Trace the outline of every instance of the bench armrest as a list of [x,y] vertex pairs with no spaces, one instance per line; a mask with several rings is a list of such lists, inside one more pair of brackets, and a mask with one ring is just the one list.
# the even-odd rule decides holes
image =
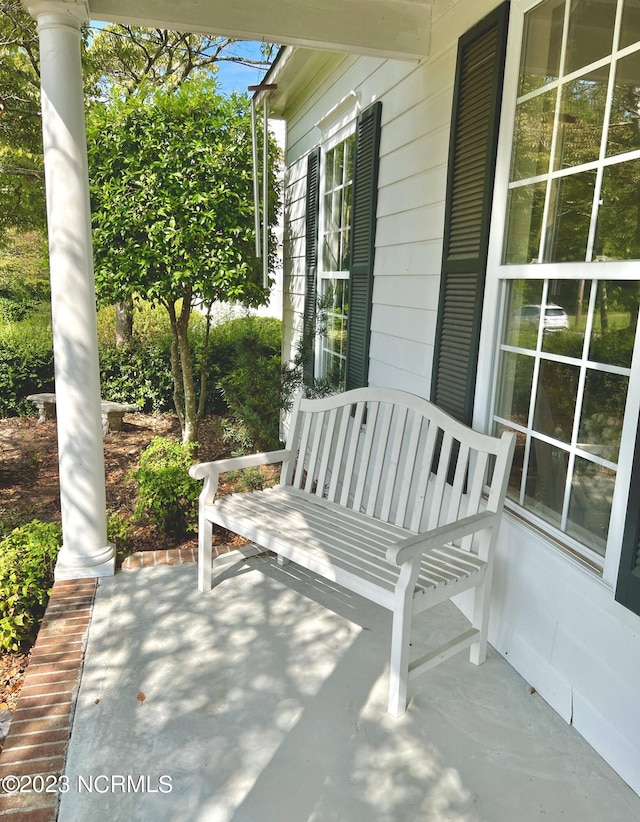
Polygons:
[[400,565],[427,551],[441,547],[445,544],[498,524],[500,513],[488,511],[483,511],[474,515],[468,516],[449,524],[441,526],[430,531],[406,538],[397,544],[387,549],[386,557],[389,562]]
[[189,473],[192,478],[205,480],[203,491],[200,495],[200,503],[209,504],[214,500],[220,475],[227,472],[244,469],[250,467],[277,463],[285,461],[291,456],[291,452],[285,449],[268,452],[260,453],[196,464],[189,469]]

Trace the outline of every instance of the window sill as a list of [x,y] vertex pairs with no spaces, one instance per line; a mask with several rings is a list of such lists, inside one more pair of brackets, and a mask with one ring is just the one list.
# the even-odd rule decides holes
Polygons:
[[535,539],[557,553],[570,560],[574,566],[603,582],[609,588],[611,587],[603,581],[604,557],[600,557],[566,535],[541,522],[508,498],[505,502],[505,509],[511,518],[523,528],[532,533]]

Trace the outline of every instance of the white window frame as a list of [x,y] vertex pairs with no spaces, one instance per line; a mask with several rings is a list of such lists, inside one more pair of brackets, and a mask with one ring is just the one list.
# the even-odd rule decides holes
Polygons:
[[[491,430],[497,391],[499,356],[505,320],[508,281],[526,278],[531,274],[531,265],[502,265],[502,258],[507,212],[507,201],[519,75],[521,46],[526,13],[537,6],[542,0],[512,0],[508,35],[504,85],[488,255],[487,274],[484,298],[473,424],[486,430]],[[579,566],[596,572],[608,586],[615,587],[619,566],[640,403],[640,333],[636,333],[617,470],[605,556],[600,556],[566,534],[545,523],[513,503],[506,504],[509,510],[528,521],[547,537],[550,547],[560,549],[565,556],[574,558]],[[570,263],[538,263],[541,278],[546,280],[563,279],[638,280],[638,260],[630,261]]]
[[[321,130],[320,149],[319,200],[317,282],[316,285],[318,298],[322,297],[326,281],[339,279],[348,282],[350,271],[325,271],[324,266],[324,229],[326,222],[325,206],[326,168],[327,153],[350,136],[355,135],[357,118],[360,111],[360,101],[358,92],[352,91],[315,125]],[[314,346],[315,368],[315,375],[321,379],[325,376],[324,367],[325,335],[319,330]]]

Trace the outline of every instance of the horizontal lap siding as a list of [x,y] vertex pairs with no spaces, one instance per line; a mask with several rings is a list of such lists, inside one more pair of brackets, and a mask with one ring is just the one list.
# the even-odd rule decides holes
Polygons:
[[[434,12],[432,56],[421,65],[366,57],[344,56],[318,57],[310,76],[313,82],[304,77],[305,91],[293,93],[287,112],[287,164],[296,170],[287,181],[284,212],[295,222],[285,242],[285,273],[286,285],[285,336],[289,350],[293,350],[296,330],[301,328],[304,252],[300,231],[299,204],[305,199],[301,160],[322,138],[316,123],[353,90],[358,94],[361,111],[375,100],[383,101],[378,190],[376,244],[369,377],[370,384],[393,385],[428,397],[431,376],[442,249],[448,142],[458,37],[496,4],[481,0],[471,9],[453,1],[443,12]],[[417,317],[404,327],[394,307],[409,309]]]

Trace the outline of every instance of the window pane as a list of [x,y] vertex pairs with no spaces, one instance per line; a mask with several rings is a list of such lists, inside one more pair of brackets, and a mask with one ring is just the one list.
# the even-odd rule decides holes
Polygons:
[[603,281],[598,283],[594,318],[588,358],[593,361],[630,368],[631,364],[640,300],[640,283],[636,281],[624,282],[611,282]]
[[327,188],[329,189],[333,188],[334,168],[334,161],[335,151],[331,150],[326,152],[325,159],[325,176],[327,183]]
[[572,3],[570,12],[565,69],[564,73],[568,74],[599,59],[611,54],[614,22],[615,23],[616,3],[599,0],[579,0]]
[[567,532],[604,556],[615,481],[615,472],[584,459],[576,458],[571,486],[571,492],[567,525]]
[[596,174],[594,170],[555,179],[552,183],[551,206],[547,231],[545,254],[545,261],[552,262],[585,261]]
[[539,257],[542,223],[546,186],[545,182],[537,184],[515,188],[509,192],[507,208],[507,227],[504,260],[505,264],[524,264],[538,261]]
[[533,436],[531,446],[525,496],[525,506],[552,524],[560,526],[567,474],[568,454],[563,449],[539,440]]
[[578,441],[580,448],[610,461],[617,462],[628,386],[628,377],[601,371],[589,370],[586,377]]
[[604,172],[594,250],[597,259],[607,260],[640,259],[640,160],[625,162],[606,167]]
[[334,170],[332,184],[337,187],[343,183],[344,159],[344,149],[342,143],[334,149]]
[[622,28],[620,38],[620,47],[623,48],[640,40],[640,0],[625,0],[624,4],[622,22]]
[[519,95],[529,92],[553,80],[558,78],[564,13],[564,0],[547,0],[528,13],[525,18],[525,26],[520,73]]
[[550,151],[556,95],[556,90],[538,95],[519,104],[517,108],[511,174],[511,180],[519,180],[547,173],[549,169]]
[[534,363],[534,359],[525,355],[517,354],[510,352],[504,352],[502,360],[500,397],[498,405],[498,415],[503,418],[511,420],[523,426],[527,426],[529,411]]
[[542,351],[581,359],[584,345],[584,336],[587,316],[585,310],[588,304],[589,290],[587,286],[585,303],[585,281],[566,281],[557,280],[549,282],[547,301],[544,312],[544,333],[542,345]]
[[608,133],[607,152],[608,156],[640,148],[640,51],[618,60],[617,66],[611,115]]
[[570,442],[572,433],[579,375],[579,369],[575,366],[551,361],[543,360],[540,365],[533,424],[534,429],[563,442]]
[[341,279],[325,280],[321,308],[321,325],[323,329],[322,348],[321,375],[333,389],[342,390],[344,386],[346,355],[347,323],[348,308],[347,303],[348,281]]
[[563,86],[561,90],[560,112],[554,165],[556,169],[567,168],[596,160],[599,156],[607,92],[608,71],[590,74]]
[[505,337],[507,344],[523,348],[535,349],[537,345],[538,330],[540,317],[540,307],[542,296],[543,280],[519,280],[513,282],[510,289],[509,308],[507,314],[507,325]]
[[323,241],[323,269],[326,271],[339,271],[339,232],[333,232],[325,235]]

